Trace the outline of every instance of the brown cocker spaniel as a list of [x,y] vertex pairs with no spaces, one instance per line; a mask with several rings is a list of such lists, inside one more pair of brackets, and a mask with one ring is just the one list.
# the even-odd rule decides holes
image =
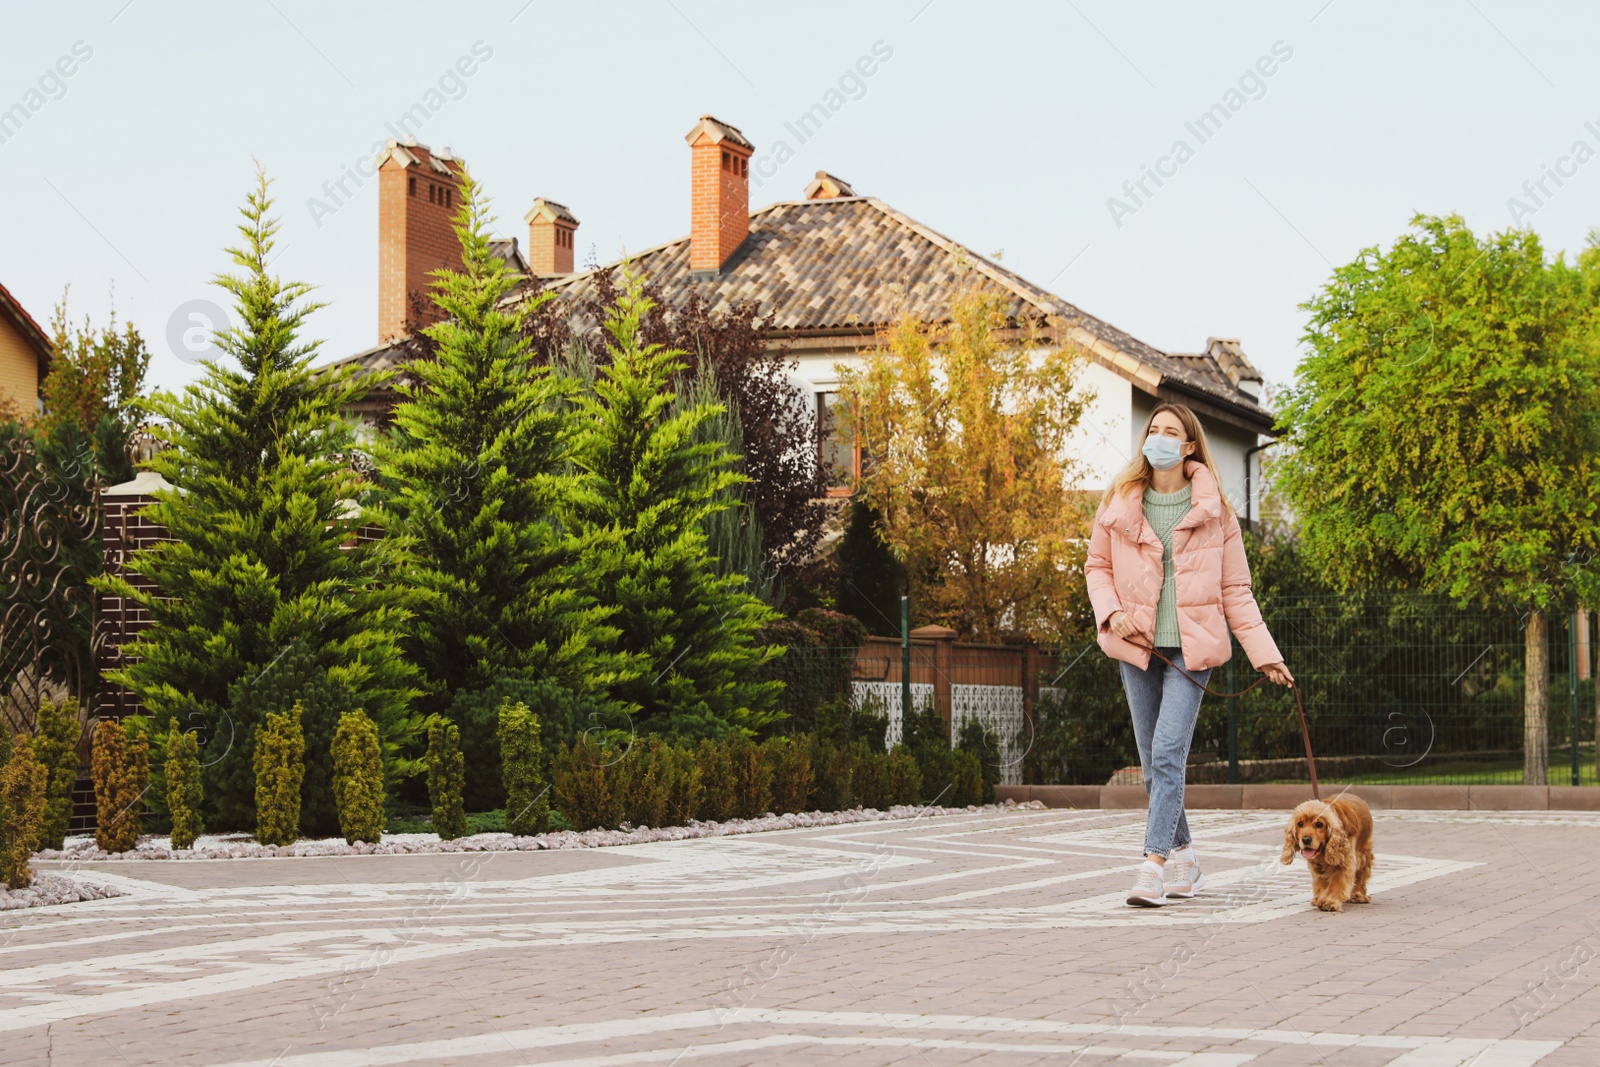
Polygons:
[[1354,795],[1341,794],[1328,801],[1310,800],[1300,803],[1294,810],[1285,829],[1283,851],[1279,862],[1289,865],[1297,852],[1305,858],[1313,876],[1313,905],[1321,910],[1339,912],[1344,902],[1370,903],[1367,886],[1374,859],[1372,846],[1373,820],[1367,803]]

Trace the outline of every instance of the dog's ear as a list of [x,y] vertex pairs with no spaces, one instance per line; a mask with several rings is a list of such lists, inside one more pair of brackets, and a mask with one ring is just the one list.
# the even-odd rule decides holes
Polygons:
[[1295,814],[1291,813],[1284,830],[1284,840],[1283,849],[1280,859],[1280,863],[1286,865],[1291,864],[1294,856],[1298,850],[1298,841],[1296,835],[1296,819]]
[[1324,851],[1324,860],[1331,865],[1342,868],[1350,865],[1353,859],[1352,840],[1343,827],[1336,819],[1330,818],[1329,834]]

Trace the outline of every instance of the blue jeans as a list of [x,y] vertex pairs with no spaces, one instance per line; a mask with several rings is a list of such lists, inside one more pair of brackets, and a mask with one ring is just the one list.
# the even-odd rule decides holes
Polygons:
[[[1128,698],[1141,764],[1143,780],[1149,800],[1144,853],[1167,857],[1173,849],[1188,847],[1192,842],[1183,807],[1187,758],[1204,692],[1181,673],[1152,654],[1147,670],[1119,660],[1125,692]],[[1159,649],[1176,665],[1184,666],[1180,648],[1173,646]],[[1203,686],[1211,673],[1209,668],[1186,672]]]

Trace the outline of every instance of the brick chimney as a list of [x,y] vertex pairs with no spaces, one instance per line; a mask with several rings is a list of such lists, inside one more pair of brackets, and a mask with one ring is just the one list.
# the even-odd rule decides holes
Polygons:
[[820,170],[816,172],[815,178],[806,188],[804,192],[805,199],[810,200],[858,196],[847,181]]
[[716,273],[749,233],[749,195],[748,162],[754,147],[739,130],[705,114],[685,137],[691,148],[692,170],[692,200],[690,246],[690,267],[692,272]]
[[539,197],[525,216],[529,229],[528,261],[530,272],[535,275],[570,274],[574,269],[574,234],[579,222],[564,205]]
[[447,148],[432,152],[424,145],[391,139],[376,161],[379,177],[379,342],[386,342],[437,321],[441,314],[432,303],[430,271],[443,267],[463,270],[459,243],[451,224],[461,201],[459,181],[462,165]]

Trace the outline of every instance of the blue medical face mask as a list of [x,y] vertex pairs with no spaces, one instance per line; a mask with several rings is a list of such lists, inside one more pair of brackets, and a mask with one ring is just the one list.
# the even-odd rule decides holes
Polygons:
[[1160,434],[1150,434],[1146,439],[1142,449],[1143,454],[1153,467],[1159,470],[1169,470],[1181,461],[1181,444],[1173,438]]

